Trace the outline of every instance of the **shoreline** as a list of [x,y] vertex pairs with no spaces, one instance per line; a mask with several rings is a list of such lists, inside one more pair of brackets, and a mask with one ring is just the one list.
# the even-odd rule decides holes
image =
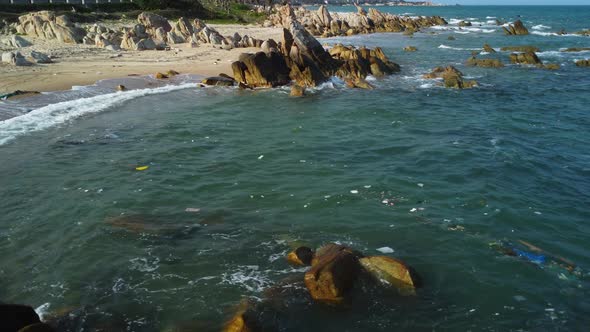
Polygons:
[[[0,74],[2,78],[0,85],[0,94],[9,93],[19,90],[28,91],[49,92],[70,90],[73,86],[92,85],[99,81],[125,78],[129,77],[154,75],[159,72],[165,73],[169,70],[174,70],[182,74],[206,76],[216,76],[221,73],[232,74],[231,63],[238,60],[240,54],[260,51],[260,48],[237,48],[226,50],[207,44],[202,44],[194,48],[187,44],[174,44],[170,51],[158,51],[154,50],[134,51],[123,50],[117,51],[111,51],[90,45],[74,44],[66,44],[27,37],[33,44],[30,49],[46,51],[55,56],[55,63],[18,67],[0,63]],[[278,28],[268,28],[248,25],[228,24],[210,25],[223,34],[233,33],[237,31],[256,38],[267,39],[271,38],[278,39],[283,29]]]

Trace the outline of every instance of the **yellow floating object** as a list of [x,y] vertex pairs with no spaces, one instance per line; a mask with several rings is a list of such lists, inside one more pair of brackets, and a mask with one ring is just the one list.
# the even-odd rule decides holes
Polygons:
[[148,166],[141,166],[134,168],[138,171],[143,171],[148,169],[150,167]]

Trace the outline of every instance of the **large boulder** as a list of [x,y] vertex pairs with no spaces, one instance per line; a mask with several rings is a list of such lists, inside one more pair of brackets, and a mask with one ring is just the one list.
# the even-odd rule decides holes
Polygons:
[[503,27],[503,29],[506,35],[526,35],[530,34],[528,30],[520,20],[516,20],[513,24],[509,24],[508,27]]
[[238,61],[232,63],[232,68],[235,80],[239,82],[251,87],[274,87],[288,84],[290,82],[289,73],[289,68],[283,56],[277,52],[273,52],[266,54],[263,52],[258,52],[254,54],[241,54]]
[[420,286],[420,279],[413,269],[400,260],[385,256],[373,256],[361,258],[359,260],[361,266],[380,283],[393,287],[402,295],[415,295],[415,289]]
[[516,64],[540,65],[542,65],[542,62],[538,57],[535,52],[528,51],[530,52],[520,53],[514,53],[510,54],[510,59],[511,63]]
[[51,63],[53,62],[49,56],[41,52],[35,51],[31,51],[30,55],[30,59],[34,62],[40,64],[46,64]]
[[165,17],[152,13],[144,12],[139,14],[137,19],[140,24],[144,25],[147,29],[151,29],[155,30],[161,27],[167,32],[171,31],[173,29]]
[[352,287],[358,276],[360,271],[360,267],[357,254],[350,249],[344,246],[334,244],[330,244],[319,249],[312,261],[312,266],[310,270],[305,273],[304,280],[307,289],[314,300],[319,302],[331,304],[338,304],[343,302],[347,294]]
[[25,57],[19,52],[6,52],[2,54],[2,62],[5,63],[16,66],[26,66],[31,65],[31,63],[25,59]]

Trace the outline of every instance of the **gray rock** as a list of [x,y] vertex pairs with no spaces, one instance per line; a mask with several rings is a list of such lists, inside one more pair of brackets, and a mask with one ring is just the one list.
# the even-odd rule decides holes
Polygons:
[[24,58],[20,52],[6,52],[2,54],[2,62],[17,66],[27,66],[32,64]]
[[35,63],[44,64],[51,63],[53,62],[48,55],[45,54],[40,52],[35,51],[31,51],[30,56],[33,60]]
[[11,46],[18,48],[31,46],[33,44],[31,43],[22,37],[17,35],[13,35],[10,40]]
[[112,44],[110,45],[108,45],[104,47],[106,49],[112,51],[116,51],[120,50],[120,47],[116,45]]

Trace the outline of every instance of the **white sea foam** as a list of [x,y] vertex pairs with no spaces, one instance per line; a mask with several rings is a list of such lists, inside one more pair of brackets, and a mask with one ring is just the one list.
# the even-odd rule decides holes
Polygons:
[[36,308],[35,311],[41,320],[43,320],[46,315],[47,315],[49,307],[50,307],[50,303],[45,303]]
[[584,37],[583,35],[573,34],[560,34],[552,32],[547,32],[539,31],[535,30],[530,32],[532,34],[544,36],[549,36],[568,37]]
[[531,28],[534,30],[543,30],[552,28],[550,26],[546,26],[541,24],[537,25],[536,25]]
[[255,265],[250,265],[246,266],[241,266],[236,268],[233,273],[225,273],[222,275],[222,279],[221,283],[224,284],[234,285],[242,287],[251,292],[260,292],[272,284],[272,282],[268,275],[263,271],[259,271],[259,266]]
[[0,146],[14,139],[18,136],[42,130],[58,125],[62,124],[85,115],[96,113],[106,110],[112,107],[137,98],[145,96],[164,93],[193,87],[196,85],[188,84],[166,86],[157,88],[133,90],[77,99],[58,103],[45,106],[32,111],[26,114],[8,119],[0,122]]
[[481,50],[478,48],[461,48],[453,47],[446,45],[442,44],[438,46],[438,48],[443,49],[461,50],[466,50],[470,51]]
[[498,17],[492,16],[486,16],[486,19],[495,19]]

